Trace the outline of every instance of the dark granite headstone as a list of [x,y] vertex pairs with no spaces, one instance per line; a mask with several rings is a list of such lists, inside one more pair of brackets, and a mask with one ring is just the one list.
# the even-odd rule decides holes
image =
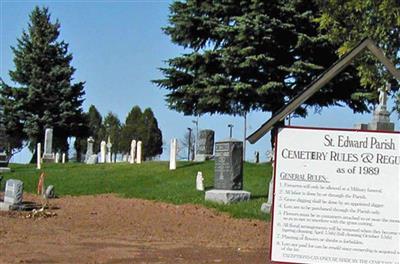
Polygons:
[[214,136],[215,134],[213,130],[201,130],[199,133],[199,139],[197,151],[197,154],[209,155],[213,155],[214,147]]
[[227,140],[216,142],[215,147],[215,167],[214,188],[222,190],[243,190],[243,142],[238,140],[232,139],[227,139]]
[[199,132],[199,136],[196,153],[195,158],[196,161],[204,161],[212,158],[214,151],[214,136],[215,134],[213,130],[212,130],[206,129],[208,130],[202,130]]

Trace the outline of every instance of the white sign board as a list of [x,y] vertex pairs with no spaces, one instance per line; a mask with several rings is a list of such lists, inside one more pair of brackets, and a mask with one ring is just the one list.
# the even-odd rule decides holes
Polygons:
[[273,216],[272,224],[271,263],[321,263],[400,264],[400,133],[290,127],[280,129],[277,137],[276,152]]

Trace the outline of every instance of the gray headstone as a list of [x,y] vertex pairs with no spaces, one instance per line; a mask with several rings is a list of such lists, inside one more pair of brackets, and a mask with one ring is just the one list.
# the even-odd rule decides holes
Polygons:
[[213,155],[214,147],[214,138],[215,132],[212,130],[201,130],[199,133],[198,145],[197,150],[197,154],[209,155],[211,156]]
[[210,190],[205,192],[205,200],[224,204],[228,204],[250,200],[251,194],[251,193],[246,191],[240,190]]
[[227,139],[227,140],[216,142],[215,147],[215,167],[214,188],[222,190],[243,190],[243,142],[238,140],[232,139]]
[[44,151],[43,156],[43,162],[54,162],[55,158],[54,154],[52,151],[53,132],[53,129],[51,128],[47,128],[45,131]]
[[56,198],[55,197],[55,189],[53,185],[49,185],[46,189],[45,194],[44,192],[44,196],[48,199]]
[[87,140],[87,150],[86,155],[89,156],[93,154],[93,147],[94,141],[93,137],[89,137]]
[[86,156],[86,162],[84,163],[89,164],[97,164],[98,162],[98,156],[97,154],[93,154],[89,156]]
[[9,180],[7,180],[6,185],[4,197],[4,201],[5,203],[14,204],[18,204],[22,203],[23,193],[23,182],[19,180],[11,179]]
[[94,141],[93,137],[89,137],[87,140],[87,149],[85,157],[85,163],[88,164],[96,164],[97,162],[97,155],[94,155],[93,152],[93,147]]

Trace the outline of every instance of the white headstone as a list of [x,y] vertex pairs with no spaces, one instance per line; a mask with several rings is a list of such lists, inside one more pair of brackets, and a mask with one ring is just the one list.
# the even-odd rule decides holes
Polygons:
[[60,154],[58,151],[55,155],[55,163],[59,163],[60,158]]
[[49,128],[48,127],[45,131],[45,135],[44,150],[44,154],[51,154],[52,152],[52,145],[53,129]]
[[19,180],[9,179],[11,180],[7,180],[6,185],[4,196],[4,202],[7,203],[14,204],[18,204],[22,203],[23,189],[23,182]]
[[200,191],[204,191],[204,179],[201,171],[200,170],[197,174],[196,179],[196,190]]
[[64,152],[62,155],[62,163],[65,164],[66,159],[66,155]]
[[44,151],[43,156],[43,162],[54,162],[54,154],[52,151],[52,145],[53,133],[53,129],[49,128],[48,127],[45,131]]
[[137,144],[137,154],[136,152],[137,156],[136,161],[139,165],[142,161],[142,141],[138,141]]
[[41,167],[41,143],[37,143],[37,169],[39,169],[40,171]]
[[131,143],[130,157],[130,161],[128,161],[132,164],[135,163],[136,146],[136,140],[132,140]]
[[100,161],[101,163],[105,163],[106,161],[106,143],[103,139],[103,141],[101,141],[100,150]]
[[96,164],[98,162],[98,158],[97,154],[93,154],[93,149],[94,139],[93,137],[89,137],[87,140],[87,151],[85,157],[85,163],[88,164]]
[[110,140],[110,137],[108,137],[108,141],[106,146],[107,148],[107,163],[111,163],[112,161],[111,152],[112,144]]
[[175,170],[176,168],[176,163],[177,145],[177,139],[175,138],[173,139],[171,139],[170,146],[170,156],[169,169],[171,170]]

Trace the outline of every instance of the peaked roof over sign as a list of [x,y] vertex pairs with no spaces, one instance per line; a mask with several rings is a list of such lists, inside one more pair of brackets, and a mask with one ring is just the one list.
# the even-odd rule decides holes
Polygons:
[[382,50],[369,38],[364,38],[358,45],[345,55],[339,59],[325,71],[316,78],[297,95],[288,102],[287,105],[282,108],[258,129],[246,139],[252,144],[256,142],[268,132],[272,129],[275,124],[293,112],[302,104],[338,74],[353,61],[353,59],[365,49],[368,49],[380,62],[384,64],[387,69],[396,79],[400,80],[400,72],[388,58],[384,54]]

